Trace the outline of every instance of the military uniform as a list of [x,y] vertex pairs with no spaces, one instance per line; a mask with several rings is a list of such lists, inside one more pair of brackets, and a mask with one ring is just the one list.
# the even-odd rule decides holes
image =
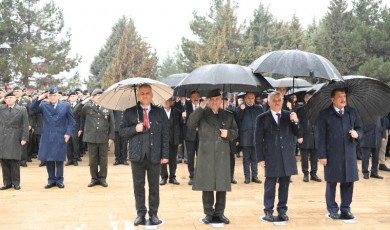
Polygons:
[[[106,183],[107,172],[108,162],[108,143],[109,139],[114,140],[115,136],[115,131],[114,126],[115,122],[113,112],[92,102],[85,103],[87,104],[80,103],[75,107],[74,112],[74,116],[81,116],[85,117],[85,121],[83,131],[83,141],[88,144],[89,162],[91,178],[91,182],[94,185],[99,183],[104,184]],[[98,170],[100,167],[100,171]]]
[[[18,105],[26,108],[29,119],[29,125],[31,128],[31,122],[33,121],[33,117],[31,116],[30,109],[29,110],[31,103],[32,102],[27,99],[20,97],[22,98],[17,99],[15,103],[16,104]],[[31,161],[31,156],[28,156],[28,146],[30,145],[31,139],[30,140],[31,135],[29,135],[28,142],[27,144],[22,146],[22,150],[21,163],[20,161],[21,166],[26,167],[27,167],[27,165],[26,163],[28,160]]]

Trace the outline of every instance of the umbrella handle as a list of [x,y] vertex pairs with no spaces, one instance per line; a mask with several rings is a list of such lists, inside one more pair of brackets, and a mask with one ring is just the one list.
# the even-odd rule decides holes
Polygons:
[[133,85],[134,91],[136,104],[136,108],[137,118],[137,123],[141,122],[140,121],[139,117],[138,104],[136,93],[136,85],[135,84]]

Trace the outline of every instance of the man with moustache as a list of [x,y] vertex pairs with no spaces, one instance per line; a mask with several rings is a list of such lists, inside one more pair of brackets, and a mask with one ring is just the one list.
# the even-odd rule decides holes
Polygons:
[[295,112],[290,112],[282,109],[283,103],[283,95],[277,91],[268,94],[268,102],[270,109],[256,118],[255,137],[255,148],[260,166],[265,169],[264,196],[264,209],[265,215],[263,219],[271,222],[275,221],[273,217],[273,213],[276,189],[276,183],[279,182],[277,211],[278,213],[277,220],[282,221],[288,221],[287,210],[287,205],[290,181],[291,175],[297,175],[297,167],[295,155],[294,136],[297,136],[300,128],[298,118]]
[[[70,104],[59,100],[60,95],[55,87],[51,86],[48,91],[48,92],[41,95],[31,103],[30,109],[35,112],[42,113],[43,121],[43,128],[40,143],[38,157],[42,162],[46,162],[46,166],[48,174],[48,184],[43,188],[48,189],[56,186],[61,189],[65,187],[63,174],[64,166],[64,162],[66,159],[66,151],[67,143],[73,133],[74,125],[75,122],[72,113]],[[42,102],[47,97],[49,102]]]
[[13,187],[16,190],[21,189],[20,184],[20,160],[22,153],[22,146],[27,144],[29,134],[28,131],[28,117],[27,110],[22,106],[16,105],[16,97],[11,90],[4,95],[5,104],[0,104],[0,156],[4,186],[0,188],[0,190],[5,190]]
[[[226,203],[226,192],[231,190],[230,157],[230,147],[229,142],[235,139],[238,135],[238,129],[233,114],[220,108],[222,103],[221,93],[219,89],[214,89],[207,92],[207,99],[201,103],[199,108],[195,109],[188,119],[187,126],[191,128],[198,128],[199,136],[199,151],[198,153],[192,189],[196,191],[202,191],[202,200],[205,217],[201,220],[207,224],[211,223],[214,219],[220,223],[229,224],[230,221],[224,214]],[[216,192],[214,197],[214,191]]]
[[[332,104],[327,108],[320,112],[317,121],[317,132],[318,146],[317,150],[319,155],[320,163],[324,166],[324,170],[326,185],[326,203],[330,218],[335,219],[355,219],[351,211],[350,205],[352,201],[354,182],[358,180],[358,173],[356,151],[357,139],[361,138],[363,134],[363,130],[359,116],[354,108],[347,106],[347,96],[345,88],[337,88],[331,91],[331,100]],[[339,207],[335,200],[337,183],[340,183],[340,187],[341,203]],[[341,212],[339,215],[339,209]]]

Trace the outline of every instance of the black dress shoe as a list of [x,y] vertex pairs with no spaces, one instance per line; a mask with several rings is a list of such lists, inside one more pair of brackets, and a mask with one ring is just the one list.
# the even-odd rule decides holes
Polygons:
[[256,183],[260,183],[259,184],[263,182],[259,179],[257,178],[252,178],[252,182]]
[[121,163],[118,161],[116,161],[112,164],[115,165],[119,165]]
[[92,187],[97,185],[100,183],[97,181],[91,181],[88,185],[88,187]]
[[244,183],[247,184],[251,183],[250,182],[250,180],[249,179],[245,179]]
[[151,225],[158,225],[162,223],[161,219],[160,221],[159,218],[158,219],[157,215],[152,215],[151,217],[150,215],[149,221]]
[[353,214],[350,212],[341,212],[340,216],[338,217],[341,219],[354,219],[355,218]]
[[56,186],[56,184],[54,183],[52,184],[48,184],[43,187],[46,189],[48,189]]
[[377,174],[371,174],[370,177],[373,178],[382,179],[385,177],[380,176]]
[[20,166],[25,167],[27,167],[27,163],[26,162],[22,162],[21,161]]
[[202,219],[202,222],[206,224],[210,224],[212,222],[213,218],[214,217],[210,215],[206,215],[206,217]]
[[309,182],[309,178],[308,175],[304,175],[303,180],[303,182]]
[[30,158],[26,160],[28,161],[26,162],[32,162],[32,159]]
[[167,182],[167,180],[165,179],[161,179],[159,184],[161,185],[165,185]]
[[0,187],[0,190],[4,190],[12,188],[12,184],[11,184],[9,185],[8,185]]
[[81,162],[82,160],[79,156],[76,160]]
[[39,165],[39,167],[47,166],[46,165],[46,163],[45,162],[41,162]]
[[184,160],[181,159],[177,160],[177,162],[178,164],[184,162],[182,161]]
[[368,174],[364,174],[363,177],[365,179],[369,179],[369,175]]
[[330,218],[335,220],[340,219],[340,217],[338,213],[329,213],[329,216]]
[[58,186],[56,187],[63,189],[65,187],[64,184],[60,183],[56,185]]
[[236,156],[238,158],[240,158],[240,153],[237,153]]
[[237,184],[237,180],[234,178],[232,178],[231,181],[232,184]]
[[134,225],[136,226],[141,225],[145,225],[146,221],[144,216],[138,215],[134,221]]
[[100,181],[99,184],[104,187],[108,187],[108,183],[105,181]]
[[312,175],[310,179],[311,180],[318,182],[322,182],[322,180],[316,175]]
[[20,190],[21,189],[20,185],[15,185],[13,186],[15,190]]
[[74,162],[73,160],[73,165],[76,166],[78,166],[78,163],[76,159]]
[[169,183],[177,185],[181,184],[175,179],[177,178],[171,178],[173,179],[169,179]]
[[183,159],[185,160],[183,161],[186,165],[188,163],[187,160],[188,159]]
[[218,222],[226,224],[229,224],[230,222],[230,220],[226,217],[223,215],[219,216],[215,216],[217,217],[215,218]]
[[74,164],[70,161],[69,161],[64,165],[67,166]]
[[279,213],[278,215],[278,219],[281,221],[288,221],[289,219],[289,217],[284,213]]
[[384,164],[379,164],[379,170],[386,171],[390,171],[390,169]]
[[188,183],[188,185],[192,185],[193,183],[193,179],[190,179]]
[[122,164],[125,165],[129,165],[128,161],[123,161]]
[[268,211],[265,211],[265,217],[264,215],[263,220],[270,222],[273,222],[274,221],[273,217],[273,213]]

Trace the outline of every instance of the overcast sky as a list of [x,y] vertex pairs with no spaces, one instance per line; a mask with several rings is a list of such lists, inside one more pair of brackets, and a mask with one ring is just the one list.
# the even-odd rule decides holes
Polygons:
[[[193,18],[192,12],[196,11],[201,15],[205,15],[209,10],[211,0],[99,0],[91,1],[87,0],[54,0],[55,4],[62,9],[64,13],[65,27],[70,29],[72,36],[71,49],[72,47],[71,55],[77,53],[82,56],[82,63],[76,68],[84,79],[89,75],[89,67],[94,57],[99,51],[111,33],[112,26],[124,15],[128,18],[132,18],[140,35],[157,51],[160,63],[168,52],[172,54],[178,44],[180,44],[182,37],[191,37],[192,33],[189,27],[189,23]],[[304,27],[311,23],[314,17],[317,21],[323,17],[328,9],[330,0],[239,0],[239,7],[237,11],[237,16],[240,23],[246,20],[248,23],[253,17],[253,11],[258,8],[260,2],[269,7],[270,12],[279,20],[290,21],[295,13]],[[383,0],[389,5],[390,0]]]

